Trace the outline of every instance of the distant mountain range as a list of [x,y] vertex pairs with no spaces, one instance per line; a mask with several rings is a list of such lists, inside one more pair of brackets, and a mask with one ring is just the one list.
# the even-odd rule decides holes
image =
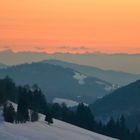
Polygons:
[[0,52],[0,62],[9,65],[15,65],[25,63],[37,62],[48,59],[55,59],[64,61],[78,64],[83,65],[91,66],[99,68],[106,70],[110,70],[121,71],[136,74],[140,74],[140,54],[112,54],[94,53],[76,54],[65,53],[61,53],[49,54],[44,52],[40,53],[34,52],[13,52],[10,50],[5,50],[7,51]]
[[46,60],[41,62],[46,63],[47,63],[56,65],[61,66],[65,68],[70,68],[72,69],[80,72],[87,75],[88,76],[92,77],[96,77],[103,80],[107,81],[107,82],[116,84],[122,86],[122,85],[126,85],[139,79],[140,79],[140,75],[132,74],[118,71],[106,70],[101,69],[94,67],[87,66],[83,65],[73,64],[75,63],[69,63],[64,61],[56,60]]
[[54,99],[52,98],[62,98],[71,99],[75,101],[81,101],[86,103],[90,103],[95,101],[99,98],[101,98],[105,95],[110,93],[115,89],[116,89],[115,85],[113,85],[109,83],[94,77],[89,77],[75,70],[73,70],[69,68],[63,68],[63,67],[50,64],[46,63],[34,63],[30,64],[26,64],[9,67],[6,69],[0,69],[0,78],[2,78],[8,75],[9,76],[13,79],[16,83],[21,85],[28,84],[32,85],[33,84],[37,84],[43,91],[47,96],[49,101]]
[[90,106],[90,107],[94,113],[97,118],[105,121],[111,116],[115,117],[116,118],[123,114],[127,119],[127,124],[132,128],[139,126],[140,128],[140,80],[137,81],[119,89],[118,89],[112,93],[106,96],[101,99],[100,99],[91,105]]

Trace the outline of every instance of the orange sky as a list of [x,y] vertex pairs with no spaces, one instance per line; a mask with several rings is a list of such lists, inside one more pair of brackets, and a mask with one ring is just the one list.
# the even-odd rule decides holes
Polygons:
[[91,52],[95,51],[110,52],[119,52],[136,53],[140,53],[140,0],[76,0],[1,0],[0,3],[0,50],[11,48],[15,51],[35,51],[62,52]]

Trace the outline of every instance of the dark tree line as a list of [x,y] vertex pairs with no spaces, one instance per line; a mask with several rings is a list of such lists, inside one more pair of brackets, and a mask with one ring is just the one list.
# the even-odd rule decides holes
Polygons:
[[[125,122],[125,118],[122,116],[116,121],[111,117],[108,123],[104,124],[95,120],[93,115],[89,107],[81,103],[78,106],[75,110],[70,109],[64,104],[60,105],[56,103],[55,104],[51,104],[47,103],[45,97],[40,89],[36,84],[32,87],[31,87],[27,85],[25,86],[19,86],[18,88],[10,78],[6,77],[5,79],[1,80],[0,81],[0,105],[3,105],[3,113],[5,121],[13,123],[24,123],[27,121],[31,121],[33,122],[38,120],[38,112],[46,115],[45,119],[48,123],[49,124],[53,123],[53,119],[51,118],[54,118],[73,124],[86,129],[92,131],[105,135],[123,140],[140,140],[140,133],[137,127],[134,131],[130,131],[127,127]],[[18,104],[16,112],[15,110],[11,103],[10,103],[6,101],[10,100]]]
[[95,120],[93,115],[89,107],[84,105],[85,104],[80,103],[75,111],[73,111],[67,108],[65,104],[60,105],[56,103],[52,105],[51,108],[53,116],[53,118],[59,119],[66,122],[73,124],[78,126],[89,130],[95,132],[108,136],[116,138],[122,140],[140,140],[140,132],[137,127],[135,130],[131,131],[127,128],[124,115],[122,116],[115,121],[111,116],[110,120],[105,124],[104,124]]

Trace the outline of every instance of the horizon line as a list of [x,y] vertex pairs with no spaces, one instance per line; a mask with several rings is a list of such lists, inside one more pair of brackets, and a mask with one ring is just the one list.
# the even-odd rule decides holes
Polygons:
[[63,52],[59,51],[61,52],[58,51],[50,53],[46,51],[42,51],[32,50],[34,51],[27,50],[15,51],[9,48],[10,49],[0,50],[0,53],[8,52],[15,53],[40,53],[41,54],[42,53],[51,55],[56,54],[68,54],[79,55],[90,54],[88,55],[93,54],[97,54],[112,55],[140,55],[140,53],[135,53],[121,52],[105,52],[99,51],[87,52],[89,51],[81,52],[74,52],[66,51],[68,52]]

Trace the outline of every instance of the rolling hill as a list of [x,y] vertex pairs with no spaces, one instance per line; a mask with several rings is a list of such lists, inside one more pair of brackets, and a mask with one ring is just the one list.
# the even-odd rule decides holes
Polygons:
[[107,70],[105,70],[95,67],[88,66],[76,64],[74,63],[70,63],[63,61],[51,59],[49,60],[45,60],[41,62],[46,63],[47,63],[56,65],[61,66],[65,68],[70,68],[80,72],[88,76],[92,77],[96,77],[103,80],[107,81],[107,82],[116,84],[121,86],[126,85],[139,79],[140,79],[140,75],[132,74],[119,71]]
[[8,49],[0,53],[0,62],[12,66],[10,65],[14,65],[26,63],[38,62],[43,60],[54,59],[60,60],[73,63],[89,66],[97,67],[98,68],[107,70],[110,69],[114,71],[121,71],[136,74],[140,74],[139,70],[140,68],[140,54],[129,54],[125,53],[119,54],[108,54],[96,52],[94,53],[75,54],[67,53],[56,53],[52,54],[43,52],[13,52],[12,50]]
[[64,68],[62,67],[44,63],[34,63],[30,64],[27,64],[19,65],[0,70],[0,78],[3,78],[8,75],[9,76],[18,84],[20,85],[31,84],[29,85],[37,84],[43,91],[47,96],[47,99],[51,101],[55,98],[62,98],[71,99],[75,101],[81,102],[90,103],[98,99],[98,98],[102,98],[104,95],[108,94],[113,91],[116,87],[113,85],[109,83],[94,77],[89,77],[75,70],[73,70],[69,68]]

